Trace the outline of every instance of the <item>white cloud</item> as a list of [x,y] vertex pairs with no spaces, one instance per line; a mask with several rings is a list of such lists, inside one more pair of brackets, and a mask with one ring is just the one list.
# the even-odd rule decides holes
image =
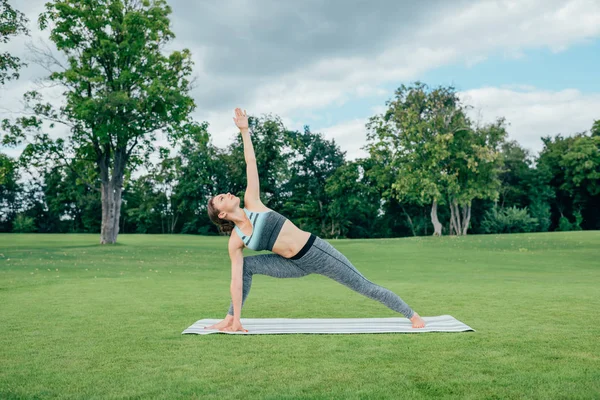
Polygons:
[[350,121],[321,129],[318,132],[322,132],[327,139],[334,139],[342,151],[346,151],[346,160],[353,160],[357,158],[368,157],[368,152],[360,148],[366,144],[366,131],[365,125],[369,119],[355,119]]
[[[487,87],[460,92],[459,95],[465,103],[471,105],[470,115],[476,122],[485,123],[493,122],[499,117],[505,117],[508,123],[509,140],[517,140],[522,146],[531,150],[534,155],[543,148],[541,136],[553,136],[559,133],[566,137],[582,131],[589,131],[594,120],[600,119],[600,94],[586,94],[574,89],[555,91],[542,90],[528,85],[507,85],[502,87]],[[361,157],[367,157],[369,153],[361,149],[366,143],[366,125],[368,118],[347,121],[317,130],[329,139],[334,139],[343,151],[347,151],[347,159],[352,160]],[[383,106],[371,107],[372,114],[382,114],[387,108]]]
[[[600,2],[596,0],[443,1],[422,3],[393,1],[349,2],[346,8],[332,2],[307,1],[290,4],[270,0],[206,2],[171,0],[173,28],[177,36],[170,49],[190,48],[195,61],[194,74],[198,80],[193,95],[198,105],[194,118],[209,122],[213,143],[221,148],[228,145],[237,133],[232,118],[234,107],[242,107],[255,116],[271,113],[280,116],[288,129],[301,129],[305,123],[298,115],[325,115],[322,125],[328,124],[332,110],[353,99],[367,97],[380,98],[386,94],[382,85],[417,79],[426,71],[457,61],[471,67],[493,53],[503,53],[508,57],[523,57],[525,49],[546,47],[558,52],[571,45],[600,36]],[[561,104],[559,115],[575,101],[577,110],[590,110],[598,105],[596,96],[570,92],[549,92],[503,88],[485,88],[468,92],[483,108],[484,115],[504,115],[512,123],[511,132],[531,148],[538,146],[540,132],[562,130],[569,134],[576,127],[589,128],[591,111],[578,111],[558,124],[544,122],[555,119],[557,104]],[[365,143],[365,120],[353,119],[318,130],[344,139],[339,142],[350,160],[364,153],[358,148]],[[33,27],[45,0],[16,0],[14,6],[27,13]],[[15,86],[10,86],[10,92],[1,92],[0,108],[12,105],[21,97]],[[45,72],[31,65],[24,71],[19,85]],[[26,55],[21,38],[9,43],[11,50]],[[47,33],[32,29],[32,35],[47,38]],[[570,94],[571,100],[559,100]],[[515,106],[515,101],[522,101],[521,106]]]
[[[330,106],[339,106],[364,93],[375,96],[384,94],[379,86],[385,83],[417,79],[423,72],[452,62],[463,61],[468,67],[485,60],[487,54],[500,50],[508,57],[522,56],[524,48],[545,47],[558,51],[568,46],[600,35],[600,2],[588,1],[529,1],[484,1],[457,8],[440,18],[432,18],[429,23],[414,27],[414,35],[389,41],[386,49],[374,57],[357,55],[341,57],[327,57],[286,74],[282,74],[271,82],[258,87],[246,108],[262,112],[272,112],[279,115],[289,115],[301,109],[309,109],[316,113]],[[358,143],[364,135],[355,122],[349,121],[338,125],[359,136],[353,139],[345,138],[356,143],[352,149],[348,148],[348,156],[359,153]],[[538,127],[530,126],[533,132],[539,132],[545,129],[544,124]],[[324,133],[336,131],[336,126],[322,129]],[[532,148],[537,145],[531,140],[526,144]]]
[[574,89],[568,89],[557,91],[549,91],[530,87],[522,88],[509,88],[485,87],[477,89],[465,91],[460,94],[463,101],[475,107],[471,112],[472,117],[483,122],[492,122],[498,117],[505,117],[510,124],[508,130],[510,139],[515,139],[524,147],[532,150],[534,154],[541,150],[543,146],[541,136],[553,136],[560,133],[564,136],[570,136],[578,132],[589,131],[594,120],[600,119],[600,94],[586,94]]

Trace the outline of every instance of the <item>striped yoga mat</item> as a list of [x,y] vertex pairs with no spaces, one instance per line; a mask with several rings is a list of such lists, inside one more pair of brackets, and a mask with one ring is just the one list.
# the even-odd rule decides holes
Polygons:
[[424,328],[412,328],[412,323],[406,318],[398,317],[376,318],[333,318],[329,319],[307,318],[241,318],[242,327],[249,332],[224,332],[217,330],[208,330],[203,328],[221,321],[221,319],[200,319],[181,333],[184,334],[210,334],[215,333],[238,334],[278,334],[301,333],[325,334],[374,333],[411,333],[434,332],[453,332],[476,331],[448,314],[440,316],[422,317],[426,324]]

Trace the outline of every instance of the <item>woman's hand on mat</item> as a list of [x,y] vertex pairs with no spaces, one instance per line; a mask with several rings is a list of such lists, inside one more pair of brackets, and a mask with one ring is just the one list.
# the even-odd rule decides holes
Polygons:
[[236,125],[240,130],[247,129],[248,129],[248,118],[246,114],[246,110],[245,109],[243,113],[240,108],[236,108],[235,111],[235,117],[233,117],[234,122]]
[[410,320],[412,323],[412,327],[415,328],[421,328],[425,327],[425,321],[420,317],[418,313],[414,312],[414,314],[411,318]]
[[233,331],[231,332],[239,331],[248,332],[248,330],[243,328],[239,319],[235,319],[231,325],[227,327],[219,329],[222,331]]

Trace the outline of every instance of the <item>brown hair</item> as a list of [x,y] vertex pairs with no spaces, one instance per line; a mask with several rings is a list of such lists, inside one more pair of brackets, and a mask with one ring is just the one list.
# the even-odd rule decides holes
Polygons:
[[235,226],[234,222],[227,220],[222,219],[217,215],[221,212],[214,206],[213,201],[216,196],[212,196],[209,200],[207,205],[208,215],[211,221],[219,228],[219,232],[226,235],[230,236],[232,231]]

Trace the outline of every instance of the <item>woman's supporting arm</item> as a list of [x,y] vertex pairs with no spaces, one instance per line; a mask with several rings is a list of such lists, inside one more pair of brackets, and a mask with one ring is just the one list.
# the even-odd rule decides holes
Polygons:
[[[230,292],[233,305],[234,319],[237,319],[241,318],[241,312],[243,293],[243,270],[244,260],[242,252],[243,248],[239,246],[240,241],[234,241],[232,236],[229,241],[228,249],[232,265],[232,271],[230,287]],[[233,231],[231,235],[234,235]]]

